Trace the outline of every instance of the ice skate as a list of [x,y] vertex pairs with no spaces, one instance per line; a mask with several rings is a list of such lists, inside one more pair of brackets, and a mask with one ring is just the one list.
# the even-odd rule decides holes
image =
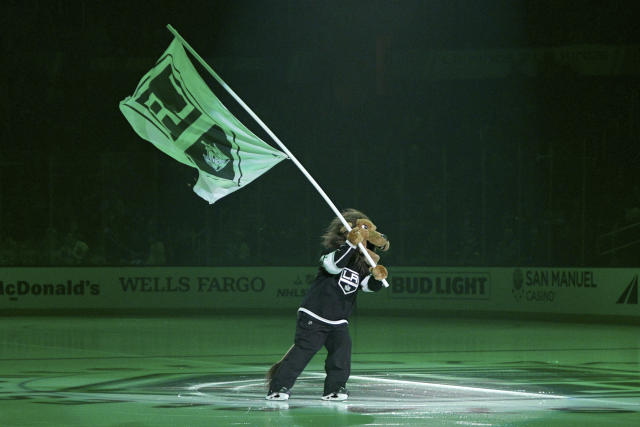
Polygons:
[[327,394],[322,397],[322,400],[329,401],[343,401],[347,399],[349,395],[349,394],[348,390],[344,387],[340,387],[337,391]]
[[266,400],[279,401],[284,401],[289,399],[290,395],[290,390],[285,387],[281,387],[279,391],[274,391],[270,390],[268,394],[265,398]]

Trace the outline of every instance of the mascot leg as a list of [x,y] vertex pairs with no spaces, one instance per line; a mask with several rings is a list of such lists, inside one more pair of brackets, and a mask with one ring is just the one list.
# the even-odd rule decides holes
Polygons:
[[297,324],[294,344],[280,362],[272,366],[267,375],[269,383],[269,390],[266,399],[271,400],[285,400],[289,398],[290,390],[293,386],[297,378],[302,372],[312,358],[324,344],[327,336],[327,330],[312,319],[305,315],[300,317]]
[[345,400],[348,396],[348,392],[346,388],[346,383],[350,375],[351,349],[352,344],[349,332],[348,326],[344,325],[333,329],[328,336],[325,345],[328,351],[327,357],[325,361],[325,368],[326,376],[324,386],[323,400]]
[[266,385],[269,390],[266,397],[267,400],[288,400],[292,384],[287,387],[281,384],[284,382],[280,376],[277,380],[276,377],[282,365],[289,356],[296,344],[293,344],[282,358],[269,369],[266,375]]

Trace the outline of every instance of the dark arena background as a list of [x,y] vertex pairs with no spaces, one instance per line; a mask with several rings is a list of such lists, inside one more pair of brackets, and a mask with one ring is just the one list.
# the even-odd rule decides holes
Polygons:
[[[640,426],[640,307],[637,300],[640,271],[640,31],[637,1],[390,0],[386,1],[8,1],[2,4],[2,53],[0,182],[0,426],[210,426],[214,425],[331,426],[382,425],[484,426]],[[368,214],[392,243],[382,258],[391,286],[375,294],[361,294],[349,325],[353,346],[349,399],[343,402],[321,401],[326,349],[319,352],[298,379],[287,402],[265,401],[264,374],[292,345],[297,309],[317,273],[321,236],[335,214],[290,160],[283,161],[250,184],[211,205],[192,192],[198,172],[170,158],[135,133],[118,108],[173,40],[165,25],[171,24],[282,140],[341,209],[354,207]],[[275,148],[272,140],[202,67],[196,66],[206,83],[240,121]]]

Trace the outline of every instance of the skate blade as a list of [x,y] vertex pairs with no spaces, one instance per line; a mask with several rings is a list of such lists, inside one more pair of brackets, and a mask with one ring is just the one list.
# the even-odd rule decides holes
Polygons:
[[348,399],[348,395],[346,394],[339,393],[335,394],[333,393],[322,397],[321,399],[325,401],[343,401]]
[[273,394],[266,396],[265,399],[271,401],[285,401],[289,399],[289,395],[284,393],[273,393]]

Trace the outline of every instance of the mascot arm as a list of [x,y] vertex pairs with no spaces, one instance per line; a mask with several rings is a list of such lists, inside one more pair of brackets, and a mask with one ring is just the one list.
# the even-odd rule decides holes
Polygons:
[[364,292],[377,292],[383,288],[384,287],[381,281],[376,280],[374,276],[370,274],[363,279],[361,283],[361,287]]
[[361,286],[364,292],[376,292],[384,287],[381,281],[387,278],[388,273],[385,267],[381,265],[376,265],[378,266],[370,268],[371,274],[367,275],[362,282]]
[[323,267],[329,274],[339,274],[348,263],[357,250],[356,247],[349,242],[347,242],[335,250],[322,256],[320,260]]

